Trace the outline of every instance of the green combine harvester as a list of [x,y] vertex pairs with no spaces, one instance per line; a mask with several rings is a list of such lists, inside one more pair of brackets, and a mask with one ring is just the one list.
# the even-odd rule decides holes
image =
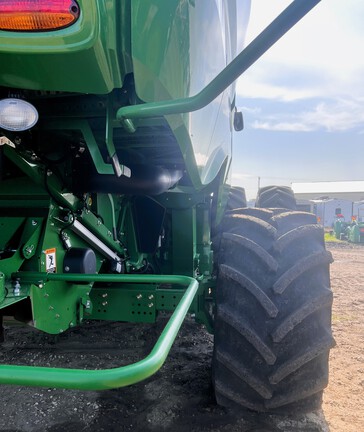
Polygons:
[[338,217],[334,224],[334,233],[336,238],[342,240],[347,240],[352,243],[364,243],[364,222],[358,221],[355,217],[351,222],[347,222],[342,218]]
[[85,370],[9,365],[0,365],[0,383],[86,390],[99,390],[127,386],[148,378],[162,366],[188,311],[214,335],[212,378],[217,402],[224,406],[276,413],[303,412],[319,408],[328,379],[328,354],[334,343],[331,333],[330,255],[325,249],[322,230],[312,214],[295,211],[292,191],[281,187],[264,188],[259,192],[258,207],[247,209],[244,190],[229,186],[233,131],[242,129],[242,117],[235,105],[234,81],[270,47],[316,5],[320,0],[296,0],[241,52],[251,2],[227,0],[52,0],[1,0],[0,5],[0,158],[0,302],[1,318],[10,316],[43,332],[56,335],[92,319],[152,324],[162,310],[171,312],[170,319],[150,354],[138,363],[105,370]]

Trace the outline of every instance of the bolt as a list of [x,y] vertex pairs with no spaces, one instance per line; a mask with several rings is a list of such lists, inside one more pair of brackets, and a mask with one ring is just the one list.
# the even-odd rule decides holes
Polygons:
[[43,289],[44,286],[43,283],[39,283],[38,287],[40,288],[38,289]]
[[25,253],[30,254],[33,252],[34,246],[35,245],[30,245],[25,248]]
[[86,309],[90,309],[91,307],[91,302],[92,301],[88,300],[86,302]]
[[47,176],[49,177],[53,175],[51,174],[53,174],[51,170],[47,170]]
[[154,298],[154,295],[152,294],[148,296],[148,299],[151,300]]
[[105,306],[109,303],[106,301],[104,302],[102,302],[102,306]]
[[53,306],[49,306],[49,310],[54,310],[54,307]]
[[13,283],[13,295],[15,296],[19,296],[21,294],[20,289],[21,291],[21,286],[19,282],[19,281],[18,277]]
[[104,298],[105,298],[109,295],[107,293],[103,293],[102,296]]
[[59,319],[57,318],[60,318],[60,316],[61,315],[57,314],[56,313],[55,318]]
[[112,234],[111,231],[108,231],[107,234],[110,238]]
[[136,297],[139,301],[142,297],[142,294],[137,294]]
[[153,303],[149,303],[148,306],[150,308],[151,308],[155,305]]
[[69,272],[70,270],[71,269],[67,266],[65,266],[64,270],[65,272]]
[[48,298],[49,296],[50,295],[46,293],[45,295],[44,293],[44,298]]
[[36,220],[32,220],[31,224],[32,222],[32,226],[37,226],[38,222]]
[[98,227],[99,226],[101,225],[101,221],[99,219],[97,222]]
[[74,323],[72,322],[70,322],[69,326],[72,327],[74,326]]

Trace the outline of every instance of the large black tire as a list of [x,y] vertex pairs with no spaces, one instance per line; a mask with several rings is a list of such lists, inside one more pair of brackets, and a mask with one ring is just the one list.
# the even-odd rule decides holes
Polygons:
[[217,402],[223,406],[244,408],[256,411],[283,414],[308,412],[320,408],[322,400],[322,393],[328,382],[328,354],[334,342],[331,332],[331,317],[332,295],[329,278],[329,267],[332,257],[325,249],[322,229],[317,225],[315,216],[308,213],[288,211],[276,215],[272,210],[242,209],[236,213],[227,215],[222,224],[223,230],[218,259],[218,278],[216,294],[215,335],[213,362],[213,381]]
[[296,210],[296,200],[293,191],[290,187],[282,186],[268,186],[259,189],[257,195],[255,207],[260,208],[283,208],[292,210]]
[[233,186],[229,189],[229,193],[227,205],[227,210],[231,210],[240,208],[247,207],[247,203],[245,189],[241,187]]

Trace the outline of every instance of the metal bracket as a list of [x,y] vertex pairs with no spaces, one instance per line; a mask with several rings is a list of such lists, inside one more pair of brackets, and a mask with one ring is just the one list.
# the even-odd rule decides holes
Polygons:
[[116,151],[113,139],[112,112],[112,106],[113,106],[111,97],[109,97],[108,100],[106,118],[106,133],[105,138],[106,146],[113,168],[114,172],[117,177],[125,176],[129,178],[131,177],[131,170],[127,167],[120,164]]
[[51,274],[32,272],[20,272],[13,275],[26,282],[52,281],[79,282],[98,282],[176,284],[188,287],[186,291],[150,353],[147,357],[133,364],[116,368],[101,370],[90,370],[24,366],[0,365],[0,383],[4,384],[23,385],[52,388],[61,388],[87,390],[102,390],[127,386],[141,381],[149,377],[159,370],[164,363],[174,341],[199,287],[199,283],[196,279],[185,276],[175,275],[107,275],[59,274]]

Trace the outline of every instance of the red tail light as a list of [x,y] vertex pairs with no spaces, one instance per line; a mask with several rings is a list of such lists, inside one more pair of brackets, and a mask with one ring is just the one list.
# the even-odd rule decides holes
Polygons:
[[44,31],[57,30],[68,26],[72,24],[78,19],[80,12],[80,8],[75,0],[0,0],[0,30],[15,31]]

